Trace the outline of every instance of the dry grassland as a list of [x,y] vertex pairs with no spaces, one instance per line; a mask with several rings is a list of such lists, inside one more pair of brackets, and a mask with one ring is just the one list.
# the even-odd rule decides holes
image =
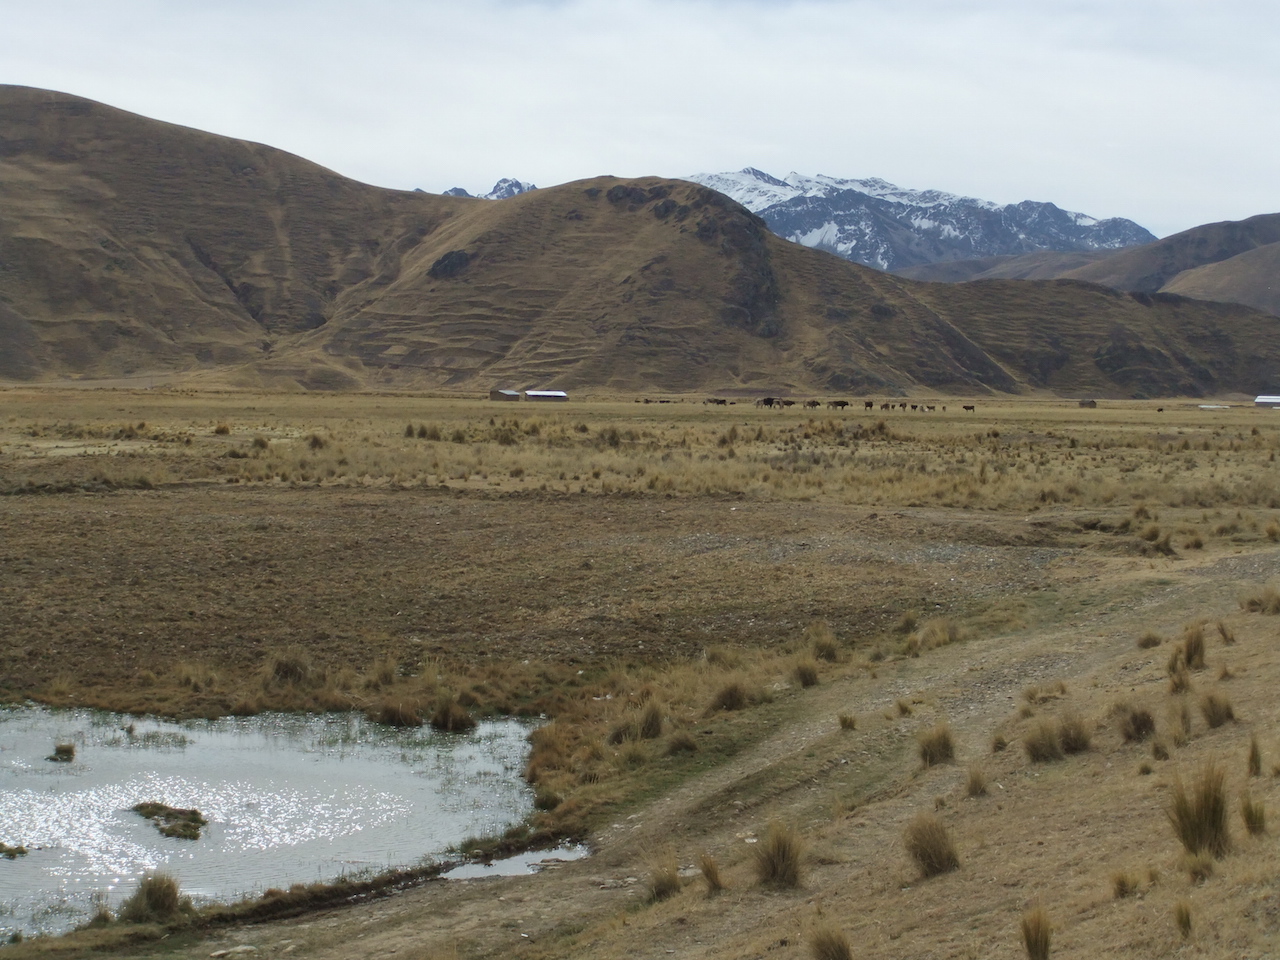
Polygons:
[[[1270,411],[1136,403],[1095,410],[1042,401],[921,412],[773,412],[744,405],[577,403],[550,408],[416,397],[6,392],[0,442],[4,696],[181,714],[355,708],[397,723],[499,711],[545,715],[526,770],[539,810],[526,829],[465,844],[493,850],[566,835],[589,838],[595,855],[533,878],[429,884],[362,905],[259,926],[175,927],[162,955],[195,957],[238,946],[317,957],[838,957],[851,941],[862,957],[1147,956],[1268,956],[1278,945],[1275,851],[1264,813],[1280,799],[1274,588],[1280,569],[1280,423]],[[83,936],[134,956],[161,955],[115,923]],[[1197,804],[1227,811],[1229,842],[1196,823]],[[1200,828],[1216,838],[1194,852],[1177,838]],[[1211,759],[1222,773],[1220,797],[1201,777]],[[87,949],[88,939],[15,951]]]

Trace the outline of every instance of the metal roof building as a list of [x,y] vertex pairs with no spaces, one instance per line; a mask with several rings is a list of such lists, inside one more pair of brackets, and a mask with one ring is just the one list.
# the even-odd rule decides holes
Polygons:
[[526,390],[524,394],[526,399],[532,401],[567,401],[568,397],[566,392],[554,390]]
[[1255,399],[1255,406],[1262,407],[1280,407],[1280,396],[1259,395]]
[[520,401],[520,396],[519,391],[507,389],[492,389],[489,393],[489,399],[492,401]]

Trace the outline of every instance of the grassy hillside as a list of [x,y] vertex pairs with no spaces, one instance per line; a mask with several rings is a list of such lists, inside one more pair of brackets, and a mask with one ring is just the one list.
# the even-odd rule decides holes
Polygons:
[[1017,392],[1034,388],[1119,395],[1267,390],[1280,369],[1280,336],[1271,320],[1249,310],[1164,298],[1135,301],[1083,284],[1033,285],[990,283],[959,291],[886,275],[780,240],[742,206],[704,187],[678,180],[596,178],[493,202],[374,188],[281,151],[158,122],[68,95],[0,86],[0,377],[12,380],[98,379],[160,373],[174,383],[292,389],[559,387],[606,392],[860,394]]

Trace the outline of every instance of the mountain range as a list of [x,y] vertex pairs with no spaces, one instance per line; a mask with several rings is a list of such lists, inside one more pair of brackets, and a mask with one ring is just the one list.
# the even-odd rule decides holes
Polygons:
[[1273,317],[1243,306],[1205,302],[1165,293],[1131,294],[1076,280],[925,283],[883,273],[780,239],[749,209],[704,185],[683,181],[602,177],[520,193],[500,202],[370,187],[278,149],[163,123],[67,94],[6,85],[0,88],[0,377],[12,382],[107,378],[165,372],[192,384],[284,389],[486,389],[543,386],[607,395],[642,392],[863,394],[1027,392],[1116,396],[1263,392],[1280,376],[1280,330]]
[[734,173],[698,174],[688,178],[729,196],[761,217],[778,236],[881,270],[896,272],[915,265],[1043,251],[1112,251],[1157,239],[1133,221],[1119,218],[1101,219],[1062,210],[1053,204],[1032,201],[1003,205],[935,190],[908,190],[879,179],[856,180],[792,173],[782,180],[751,167]]

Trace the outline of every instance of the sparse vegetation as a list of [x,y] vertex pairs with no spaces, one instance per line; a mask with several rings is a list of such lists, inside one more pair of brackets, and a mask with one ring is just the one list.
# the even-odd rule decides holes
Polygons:
[[1253,799],[1246,791],[1241,797],[1241,813],[1247,832],[1252,835],[1260,835],[1266,831],[1265,804],[1262,800]]
[[1089,725],[1079,713],[1072,711],[1064,715],[1060,720],[1058,730],[1059,742],[1063,753],[1069,755],[1082,753],[1090,749],[1092,733]]
[[847,937],[841,930],[832,926],[820,926],[810,933],[808,940],[810,956],[815,960],[853,960],[852,950]]
[[19,857],[27,855],[28,851],[26,847],[20,844],[16,845],[11,845],[0,841],[0,857],[10,860],[14,860]]
[[678,867],[674,856],[666,854],[650,865],[648,882],[649,898],[652,902],[660,902],[670,898],[680,892],[681,884]]
[[1040,719],[1023,738],[1024,748],[1028,758],[1034,763],[1041,763],[1062,760],[1064,756],[1061,745],[1057,725],[1048,719]]
[[977,764],[973,764],[968,769],[965,788],[966,796],[973,798],[984,796],[988,794],[988,782],[986,774],[982,767]]
[[904,832],[904,842],[908,853],[917,865],[923,877],[927,878],[958,869],[960,864],[958,854],[950,833],[941,819],[934,813],[925,812],[916,815],[908,824]]
[[1114,899],[1124,899],[1134,895],[1139,890],[1139,882],[1136,875],[1128,871],[1121,870],[1112,874],[1111,881]]
[[1175,925],[1180,935],[1184,940],[1190,937],[1192,930],[1192,915],[1190,906],[1184,899],[1176,903],[1174,907],[1173,914]]
[[1250,737],[1250,745],[1247,758],[1247,768],[1249,777],[1261,777],[1263,764],[1260,747],[1255,733]]
[[1215,692],[1205,693],[1199,702],[1200,712],[1210,728],[1216,728],[1235,719],[1233,706],[1230,701],[1225,695]]
[[839,726],[842,730],[849,731],[857,730],[857,720],[855,715],[846,713],[842,713],[838,715]]
[[1119,705],[1115,711],[1118,715],[1121,734],[1125,742],[1140,742],[1148,739],[1155,733],[1155,720],[1148,710],[1140,708],[1133,708],[1127,705]]
[[713,896],[726,889],[726,884],[721,874],[717,860],[709,853],[705,852],[699,857],[699,868],[706,885],[708,896]]
[[199,839],[202,828],[209,823],[198,810],[193,809],[175,808],[159,802],[143,802],[135,805],[130,809],[155,824],[162,836],[192,840]]

